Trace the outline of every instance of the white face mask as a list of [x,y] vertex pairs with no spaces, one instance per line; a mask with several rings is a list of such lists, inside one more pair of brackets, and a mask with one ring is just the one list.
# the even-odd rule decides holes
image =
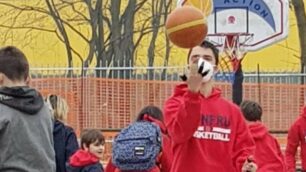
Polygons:
[[198,68],[200,68],[200,66],[204,63],[202,71],[201,72],[200,70],[201,74],[206,74],[203,77],[202,81],[205,82],[206,82],[210,81],[213,76],[214,72],[214,66],[209,62],[201,58],[198,61]]

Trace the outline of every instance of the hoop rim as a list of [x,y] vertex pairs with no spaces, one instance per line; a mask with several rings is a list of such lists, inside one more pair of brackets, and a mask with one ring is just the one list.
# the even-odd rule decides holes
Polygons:
[[238,36],[236,35],[241,36],[253,36],[256,34],[252,33],[240,32],[231,32],[227,33],[219,33],[207,34],[207,37],[218,36],[226,37],[227,36]]
[[[221,41],[217,42],[213,42],[220,52],[225,53],[226,57],[228,57],[229,61],[226,60],[225,63],[230,63],[232,67],[232,72],[230,69],[231,73],[236,71],[241,67],[241,63],[243,59],[248,51],[244,48],[248,46],[245,43],[255,35],[251,33],[241,32],[231,32],[229,33],[220,33],[208,34],[207,37],[209,41],[209,37],[219,37]],[[229,68],[228,64],[226,64],[226,68]],[[244,40],[240,40],[241,36]],[[225,67],[220,67],[223,68]]]
[[238,32],[230,32],[226,33],[221,33],[207,34],[206,39],[209,40],[209,37],[219,37],[225,40],[221,41],[220,43],[219,41],[217,42],[213,41],[213,44],[215,44],[215,46],[219,48],[224,46],[225,41],[230,37],[237,37],[239,39],[240,36],[244,36],[246,41],[242,42],[237,41],[239,42],[239,46],[233,47],[230,48],[247,47],[249,46],[244,43],[246,42],[255,35],[254,33]]

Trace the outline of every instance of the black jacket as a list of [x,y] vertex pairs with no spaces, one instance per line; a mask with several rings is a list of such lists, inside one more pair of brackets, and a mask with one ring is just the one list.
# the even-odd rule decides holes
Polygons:
[[66,172],[66,163],[68,163],[70,158],[78,149],[79,148],[76,135],[74,131],[71,127],[64,125],[65,124],[58,120],[55,120],[54,125],[53,137],[54,139],[54,146],[56,158],[56,172]]

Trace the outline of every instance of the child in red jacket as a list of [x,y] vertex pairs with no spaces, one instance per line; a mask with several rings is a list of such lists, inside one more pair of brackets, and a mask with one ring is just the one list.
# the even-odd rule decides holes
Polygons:
[[268,131],[261,121],[262,109],[260,105],[253,101],[249,101],[247,100],[242,102],[240,106],[244,116],[248,123],[248,126],[252,135],[256,145],[255,156],[256,162],[258,166],[257,172],[267,172],[269,171],[286,172],[286,169],[284,157],[282,153],[279,145],[277,141]]
[[291,127],[288,134],[286,152],[285,150],[286,156],[286,160],[288,168],[288,172],[295,172],[296,168],[296,161],[295,156],[297,151],[297,147],[300,146],[301,150],[300,157],[301,157],[302,165],[302,172],[306,172],[306,106],[305,106],[301,115],[300,116],[294,123]]
[[[137,172],[170,172],[171,164],[171,160],[172,156],[171,151],[171,140],[169,136],[168,135],[167,131],[163,122],[163,116],[162,112],[158,107],[154,106],[145,106],[139,113],[135,121],[139,121],[144,120],[152,122],[156,124],[160,127],[161,130],[163,135],[162,138],[162,151],[160,155],[157,159],[156,161],[157,163],[156,167],[150,170],[144,171],[134,171]],[[107,165],[105,171],[106,172],[123,172],[116,168],[110,160]],[[130,172],[135,172],[133,171],[127,171]]]
[[81,148],[70,157],[69,164],[67,167],[67,172],[103,172],[104,170],[101,161],[103,157],[104,151],[104,149],[105,139],[100,130],[95,129],[89,129],[82,133],[81,140]]

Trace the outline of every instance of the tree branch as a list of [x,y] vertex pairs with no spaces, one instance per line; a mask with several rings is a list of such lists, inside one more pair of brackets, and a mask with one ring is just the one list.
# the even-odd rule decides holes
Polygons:
[[102,14],[102,18],[107,24],[108,28],[111,28],[111,23],[109,19],[110,18],[108,18],[103,15]]
[[[72,30],[84,40],[84,41],[89,42],[89,40],[80,32],[76,29],[68,22],[60,18],[56,15],[52,15],[51,13],[44,9],[40,8],[27,6],[22,8],[23,7],[20,7],[7,3],[0,2],[0,5],[4,5],[7,6],[23,11],[35,11],[40,12],[44,14],[46,14],[58,20],[60,20]],[[78,2],[80,2],[82,1],[77,1],[77,2],[71,3],[69,4],[74,4]],[[52,4],[54,8],[55,8],[55,4]],[[17,18],[18,17],[13,18],[16,20]]]
[[[83,63],[83,58],[82,57],[74,48],[69,45],[69,47],[74,54],[77,55],[77,56]],[[61,36],[60,36],[58,32],[54,32],[56,33],[56,35],[61,42],[65,44],[65,42]]]
[[0,23],[0,27],[11,29],[32,29],[40,31],[51,32],[56,32],[55,30],[42,28],[30,26],[9,26],[1,24]]
[[76,29],[68,22],[64,20],[61,21],[66,25],[78,35],[85,41],[88,43],[89,43],[89,41],[81,32]]
[[90,19],[81,12],[79,11],[75,8],[75,4],[80,3],[78,2],[83,3],[83,1],[79,1],[73,2],[69,1],[69,2],[65,0],[59,0],[62,1],[64,3],[70,4],[69,5],[73,8],[71,9],[83,18],[83,19],[89,22]]
[[134,11],[135,13],[139,11],[145,3],[146,2],[148,1],[146,0],[144,0],[140,2],[136,5],[136,7]]

